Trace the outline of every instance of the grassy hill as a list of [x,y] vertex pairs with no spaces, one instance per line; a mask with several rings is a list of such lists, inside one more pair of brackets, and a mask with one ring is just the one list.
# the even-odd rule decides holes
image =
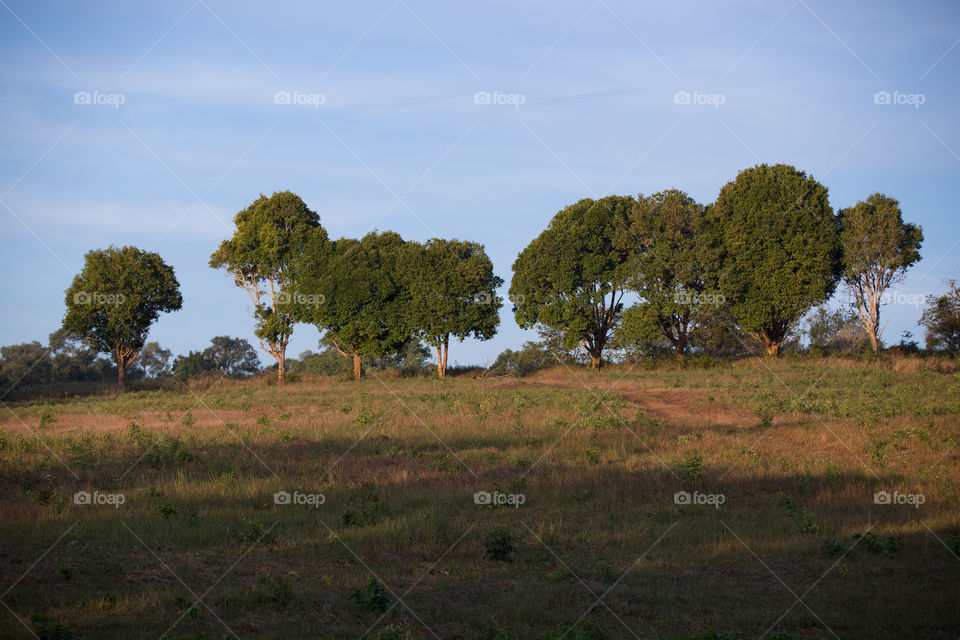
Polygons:
[[14,638],[329,638],[956,638],[960,632],[960,375],[897,362],[810,360],[746,360],[722,367],[585,370],[558,368],[523,379],[307,379],[281,387],[258,381],[217,381],[184,389],[11,405],[0,417],[0,636]]

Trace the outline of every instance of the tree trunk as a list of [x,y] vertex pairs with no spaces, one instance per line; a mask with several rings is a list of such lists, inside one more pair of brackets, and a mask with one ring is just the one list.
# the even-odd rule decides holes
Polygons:
[[780,349],[782,342],[780,341],[774,341],[768,340],[766,344],[766,349],[768,357],[780,357]]
[[449,350],[449,337],[447,336],[444,340],[444,344],[443,346],[444,350],[443,352],[442,373],[441,377],[445,379],[445,373],[447,366],[447,361]]
[[439,379],[443,379],[445,374],[445,369],[442,354],[442,345],[436,345],[437,357],[437,374]]
[[602,366],[602,357],[598,356],[592,356],[591,361],[592,369],[596,371],[600,370]]
[[278,349],[277,362],[278,360],[278,379],[281,385],[286,383],[285,375],[285,349],[281,350]]
[[362,355],[356,354],[352,356],[353,360],[354,377],[355,381],[361,379],[362,375]]
[[117,363],[118,375],[118,393],[123,393],[125,389],[125,376],[126,364],[124,361],[123,357],[118,355],[116,365]]
[[878,351],[879,345],[877,337],[874,331],[870,331],[868,335],[870,340],[871,346],[873,351],[876,352]]

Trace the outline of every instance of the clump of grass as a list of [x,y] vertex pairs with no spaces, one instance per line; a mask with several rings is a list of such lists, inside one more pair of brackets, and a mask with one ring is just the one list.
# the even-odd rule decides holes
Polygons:
[[481,542],[485,552],[484,557],[490,560],[512,562],[512,555],[515,551],[515,544],[516,540],[513,534],[508,528],[501,526],[497,526],[488,530],[482,535]]
[[780,504],[790,515],[793,520],[796,532],[802,535],[813,536],[819,532],[819,526],[813,515],[803,509],[796,504],[782,492],[778,492],[777,497]]
[[584,456],[588,463],[593,464],[600,464],[601,460],[600,449],[597,445],[592,445],[587,447],[584,453]]
[[384,612],[390,607],[391,599],[387,591],[385,585],[375,578],[372,577],[364,589],[355,589],[350,595],[350,599],[364,609],[375,612]]
[[703,476],[703,458],[699,453],[695,452],[689,454],[683,459],[677,463],[677,470],[685,481],[693,482],[699,479]]
[[279,606],[283,606],[292,602],[295,598],[295,592],[292,583],[293,574],[260,576],[256,582],[252,589],[252,594],[257,601],[264,602],[269,602]]
[[872,532],[867,532],[863,534],[855,534],[852,538],[861,540],[860,544],[869,552],[890,557],[895,556],[902,546],[901,540],[893,535],[889,535],[884,537],[878,536]]

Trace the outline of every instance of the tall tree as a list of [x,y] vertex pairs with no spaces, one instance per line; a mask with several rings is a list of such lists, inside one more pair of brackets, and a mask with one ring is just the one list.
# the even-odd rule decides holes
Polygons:
[[726,299],[733,317],[743,330],[761,342],[770,356],[779,355],[781,346],[810,308],[827,300],[835,289],[841,270],[838,222],[829,203],[827,189],[813,178],[791,166],[762,164],[743,171],[721,189],[711,215],[723,249],[719,289]]
[[901,208],[897,200],[880,193],[875,193],[853,206],[839,211],[841,245],[843,253],[843,279],[854,299],[861,326],[869,338],[873,351],[878,351],[885,324],[880,323],[880,310],[883,294],[894,283],[902,280],[907,269],[921,259],[919,251],[924,237],[920,226],[903,221]]
[[960,352],[960,290],[955,279],[947,280],[948,292],[938,297],[931,296],[918,324],[925,328],[925,343],[927,348],[932,350],[941,349],[953,354]]
[[648,342],[665,337],[674,348],[676,359],[681,363],[691,335],[711,308],[722,305],[724,297],[715,290],[719,269],[719,252],[706,230],[706,208],[679,190],[668,190],[645,197],[640,196],[630,215],[630,225],[625,235],[626,241],[637,248],[629,286],[641,299],[631,314],[633,325]]
[[179,310],[182,306],[182,298],[173,269],[164,263],[159,255],[130,246],[87,252],[83,270],[74,279],[66,294],[67,312],[63,322],[63,331],[81,335],[90,346],[101,352],[110,354],[117,368],[119,390],[123,391],[126,371],[143,347],[151,325],[156,321],[160,313]]
[[252,314],[256,323],[256,334],[263,350],[278,361],[278,378],[282,384],[285,379],[285,352],[293,331],[294,320],[290,312],[284,309],[284,297],[293,294],[292,266],[304,252],[306,246],[316,235],[326,242],[326,235],[316,213],[308,208],[299,196],[289,191],[281,191],[267,197],[263,195],[235,215],[235,233],[229,240],[225,240],[211,256],[210,263],[211,268],[224,269],[233,276],[235,284],[246,291],[253,306]]
[[211,361],[216,369],[228,377],[241,377],[255,374],[260,368],[260,363],[256,351],[245,338],[232,338],[228,336],[217,336],[211,339],[211,345],[203,351],[203,356]]
[[137,362],[138,366],[142,369],[145,376],[152,377],[161,377],[170,374],[170,367],[171,351],[166,349],[161,348],[158,342],[150,342],[145,344],[139,355]]
[[609,196],[598,200],[584,199],[558,212],[545,230],[520,253],[514,264],[510,292],[516,321],[523,329],[541,325],[563,331],[563,345],[570,349],[580,345],[590,357],[593,370],[601,368],[603,351],[622,309],[622,299],[629,274],[628,263],[633,251],[617,241],[617,234],[627,226],[634,199],[628,196]]
[[461,341],[470,336],[480,340],[488,340],[494,336],[499,322],[499,310],[503,304],[495,293],[504,281],[493,274],[493,266],[482,245],[474,242],[433,238],[424,245],[411,242],[402,259],[401,271],[409,276],[407,284],[410,292],[412,310],[416,316],[414,324],[423,340],[436,350],[438,378],[445,378],[451,335]]
[[377,357],[398,353],[405,349],[415,332],[414,322],[415,318],[406,284],[407,277],[400,268],[402,254],[410,249],[398,234],[391,232],[371,232],[361,240],[341,239],[334,242],[332,248],[316,243],[305,255],[297,270],[297,281],[302,290],[317,296],[318,304],[294,300],[288,308],[297,320],[314,324],[322,331],[326,330],[330,342],[341,355],[352,359],[355,380],[362,376],[364,357]]

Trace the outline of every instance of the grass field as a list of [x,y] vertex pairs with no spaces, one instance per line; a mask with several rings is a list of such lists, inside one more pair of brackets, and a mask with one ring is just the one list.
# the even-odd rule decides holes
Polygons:
[[[0,638],[569,638],[957,638],[960,634],[960,375],[885,364],[814,360],[745,361],[714,368],[585,371],[559,368],[521,379],[425,379],[305,380],[280,387],[253,381],[56,402],[11,404],[0,418]],[[876,504],[877,492],[890,492],[892,504]],[[81,490],[91,495],[88,505],[74,502]]]

